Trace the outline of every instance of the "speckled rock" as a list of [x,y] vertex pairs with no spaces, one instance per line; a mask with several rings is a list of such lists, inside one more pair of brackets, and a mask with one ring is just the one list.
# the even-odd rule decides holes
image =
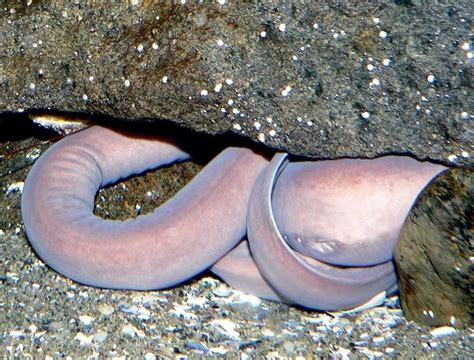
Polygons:
[[410,1],[326,1],[322,2],[229,0],[225,1],[131,1],[100,4],[95,1],[77,0],[73,1],[4,1],[0,13],[2,28],[0,36],[0,111],[6,113],[41,109],[103,115],[130,120],[169,120],[193,129],[214,133],[232,131],[292,153],[319,158],[350,157],[371,157],[390,152],[403,152],[448,163],[472,165],[473,114],[468,102],[472,84],[470,29],[472,7],[467,0],[446,3]]
[[395,253],[395,258],[400,279],[400,294],[401,304],[407,318],[429,326],[446,325],[460,327],[472,326],[474,322],[474,296],[472,286],[474,282],[474,272],[473,232],[474,214],[473,208],[474,200],[473,171],[453,169],[441,175],[428,187],[412,210],[405,225]]

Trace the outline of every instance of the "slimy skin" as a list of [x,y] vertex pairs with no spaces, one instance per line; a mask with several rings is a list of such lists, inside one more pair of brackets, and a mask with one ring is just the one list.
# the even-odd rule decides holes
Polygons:
[[[373,160],[337,160],[289,163],[285,154],[277,154],[271,162],[247,148],[227,148],[208,164],[199,174],[174,197],[150,214],[124,221],[103,220],[93,214],[95,196],[99,188],[143,171],[190,158],[188,153],[161,138],[140,139],[125,135],[103,127],[94,126],[55,143],[35,164],[26,179],[22,199],[22,213],[26,232],[35,251],[52,268],[77,282],[98,287],[141,290],[166,288],[180,283],[209,268],[233,286],[265,298],[322,310],[337,310],[353,308],[396,288],[397,280],[392,261],[392,253],[405,218],[419,193],[428,182],[446,168],[433,164],[419,162],[407,157],[384,157]],[[241,241],[247,232],[249,242]]]
[[156,289],[170,287],[190,278],[209,267],[237,244],[245,234],[246,211],[251,189],[259,173],[269,161],[245,148],[228,148],[207,165],[200,173],[172,199],[151,213],[126,221],[103,220],[93,214],[95,195],[99,188],[134,174],[169,163],[190,158],[187,154],[175,146],[156,139],[135,139],[105,128],[94,126],[66,138],[54,145],[35,163],[26,180],[22,197],[22,213],[27,235],[35,251],[47,264],[60,273],[80,283],[99,287],[129,289]]
[[233,249],[213,265],[210,269],[213,273],[217,275],[230,285],[240,290],[265,299],[280,302],[292,303],[288,300],[279,295],[263,276],[252,257],[247,240],[243,240]]
[[[265,279],[252,256],[247,239],[243,240],[233,249],[211,267],[211,271],[226,281],[229,285],[240,290],[265,299],[290,304],[295,304],[295,302],[288,299],[276,291],[274,287]],[[386,297],[386,295],[394,292],[398,290],[396,282],[393,287],[384,290],[357,307],[351,307],[349,312],[358,312],[382,304]],[[309,262],[313,260],[301,254],[301,258]]]
[[324,310],[337,310],[353,308],[362,304],[381,292],[394,286],[397,280],[393,265],[391,261],[371,267],[351,268],[342,268],[326,264],[315,259],[310,261],[299,254],[288,245],[281,235],[275,222],[271,201],[274,183],[286,162],[286,154],[277,154],[262,174],[253,189],[248,211],[248,234],[251,251],[254,258],[265,279],[273,286],[278,293],[291,301],[309,308],[314,308]]
[[272,194],[272,204],[276,222],[280,231],[288,244],[300,253],[330,264],[342,266],[368,266],[390,261],[405,220],[419,193],[432,179],[447,168],[436,164],[418,161],[406,156],[385,156],[371,160],[349,159],[288,163],[279,176]]

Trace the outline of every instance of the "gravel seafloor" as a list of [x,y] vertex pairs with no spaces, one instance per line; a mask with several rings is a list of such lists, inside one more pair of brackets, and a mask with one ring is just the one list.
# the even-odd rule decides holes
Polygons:
[[[0,267],[0,316],[1,356],[7,358],[112,358],[116,359],[133,358],[151,359],[217,357],[241,358],[294,359],[329,358],[333,359],[418,358],[469,359],[473,357],[473,329],[457,330],[451,327],[427,329],[405,320],[399,306],[397,297],[390,297],[384,305],[355,315],[321,313],[261,300],[235,291],[211,275],[206,274],[181,286],[166,291],[123,291],[99,289],[80,285],[56,273],[39,260],[28,243],[21,219],[20,208],[21,188],[32,162],[49,146],[34,139],[0,143],[0,186],[1,190],[0,225],[1,262]],[[198,170],[198,166],[181,165],[133,179],[101,192],[97,199],[98,215],[122,218],[148,211],[174,192]],[[17,150],[34,145],[23,151]]]

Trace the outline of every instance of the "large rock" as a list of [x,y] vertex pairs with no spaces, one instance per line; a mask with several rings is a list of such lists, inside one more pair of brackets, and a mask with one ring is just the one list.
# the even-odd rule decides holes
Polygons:
[[36,109],[98,114],[130,120],[170,120],[194,129],[214,133],[233,131],[293,153],[319,158],[350,157],[371,157],[386,153],[410,153],[420,158],[427,158],[460,165],[473,165],[469,152],[473,134],[469,93],[472,89],[469,39],[471,12],[470,1],[457,1],[449,5],[436,2],[396,1],[363,2],[358,0],[313,2],[289,1],[189,1],[183,4],[177,1],[147,1],[135,0],[126,2],[66,1],[29,1],[3,1],[1,13],[0,110],[4,112],[30,111]]
[[438,177],[424,192],[408,217],[395,253],[395,258],[400,279],[400,296],[402,307],[408,319],[429,326],[451,325],[465,327],[474,325],[474,295],[472,286],[474,282],[473,261],[474,186],[473,172],[468,170],[453,169]]

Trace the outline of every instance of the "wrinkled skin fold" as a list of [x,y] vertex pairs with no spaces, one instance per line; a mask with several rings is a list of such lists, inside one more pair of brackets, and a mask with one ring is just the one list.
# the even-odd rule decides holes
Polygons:
[[[80,283],[104,288],[148,290],[166,288],[180,283],[209,268],[232,285],[261,297],[323,310],[349,309],[360,305],[378,294],[396,286],[396,277],[392,262],[392,253],[405,218],[420,192],[445,167],[404,157],[389,156],[373,160],[336,160],[289,163],[285,154],[277,154],[271,162],[249,149],[234,147],[225,149],[174,197],[151,213],[124,221],[106,220],[93,215],[95,195],[100,188],[135,174],[189,158],[189,154],[161,138],[145,139],[128,136],[103,127],[94,126],[66,138],[55,144],[35,163],[26,180],[22,197],[22,212],[25,228],[31,244],[39,256],[56,271]],[[242,241],[247,233],[250,241]]]

